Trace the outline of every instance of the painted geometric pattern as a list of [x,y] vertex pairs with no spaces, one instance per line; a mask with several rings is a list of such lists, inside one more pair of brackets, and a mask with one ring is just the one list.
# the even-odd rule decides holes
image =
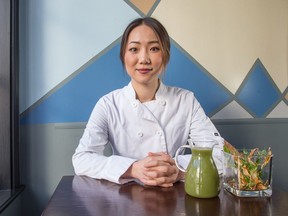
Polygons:
[[[125,86],[130,81],[120,62],[118,55],[120,48],[118,44],[98,59],[41,103],[29,112],[22,116],[21,122],[25,124],[34,123],[77,122],[83,122],[87,121],[94,106],[101,96],[115,89]],[[223,113],[224,107],[232,101],[232,94],[226,89],[214,78],[197,62],[172,43],[171,52],[171,60],[164,75],[163,80],[167,85],[178,86],[193,91],[204,109],[208,116],[213,116],[217,111],[222,110],[221,118],[233,118],[227,111]],[[273,83],[264,67],[258,59],[236,94],[237,102],[249,112],[254,117],[264,117],[268,111],[273,109],[281,98],[281,94],[277,88]],[[244,118],[250,118],[250,114],[245,114],[245,110],[240,108],[239,105],[235,106],[235,101],[233,107],[234,111],[240,110]],[[215,115],[216,120],[218,115]]]
[[281,98],[281,93],[271,78],[263,65],[260,60],[257,60],[249,73],[236,94],[236,96],[241,104],[255,117],[264,117],[274,108]]
[[210,118],[214,119],[249,119],[253,118],[241,105],[234,100],[222,109],[217,113]]
[[288,87],[287,87],[283,94],[284,98],[284,102],[288,105]]
[[232,97],[231,93],[228,91],[195,60],[190,56],[186,53],[184,54],[182,49],[172,45],[171,50],[171,59],[169,64],[167,68],[167,74],[164,75],[164,80],[168,85],[172,85],[181,87],[193,91],[196,97],[204,109],[207,115],[211,116],[217,111],[224,107],[222,106],[231,101]]
[[166,1],[162,0],[154,11],[152,15],[160,20],[168,30],[171,37],[188,53],[192,56],[231,92],[235,94],[254,63],[256,59],[260,59],[277,85],[281,92],[285,90],[288,84],[287,63],[287,47],[288,1],[281,1],[277,0],[267,4],[260,0],[252,1],[228,1],[224,0],[216,1],[193,1],[189,0],[175,1]]
[[[257,118],[273,117],[280,118],[287,118],[288,94],[288,87],[281,95],[281,93],[261,61],[257,59],[244,80],[234,95],[226,88],[208,71],[171,38],[172,42],[171,51],[171,59],[163,78],[164,82],[168,85],[177,86],[193,91],[207,114],[214,119]],[[63,84],[47,97],[35,103],[33,107],[25,111],[21,116],[21,122],[25,124],[30,123],[85,122],[87,121],[94,106],[101,96],[115,89],[124,87],[129,82],[129,78],[123,68],[119,59],[119,42],[115,45],[111,46],[104,54],[96,59],[85,68],[74,76],[69,82]],[[161,1],[145,1],[127,0],[126,3],[142,16],[149,16]]]
[[99,99],[100,97],[117,88],[121,88],[128,83],[128,77],[124,71],[119,58],[119,44],[110,50],[104,55],[102,56],[67,83],[65,84],[41,103],[23,117],[21,121],[23,123],[44,123],[67,122],[83,122],[87,121],[95,104]]
[[266,118],[288,118],[288,103],[287,105],[284,101],[280,101],[280,102],[269,114]]
[[153,10],[158,4],[161,1],[159,0],[144,0],[146,1],[140,0],[123,0],[134,9],[142,16],[148,16],[152,14]]
[[[128,77],[124,71],[118,56],[120,47],[119,43],[106,53],[102,56],[54,93],[28,113],[22,117],[22,123],[25,124],[65,122],[83,122],[87,121],[94,106],[101,96],[117,88],[121,88],[129,82]],[[172,43],[171,52],[171,61],[168,66],[163,79],[164,84],[178,86],[193,91],[207,114],[211,115],[221,108],[231,100],[231,94],[223,88],[221,84],[211,76],[206,73],[204,69],[199,64],[192,61],[175,46]],[[202,90],[205,86],[205,91]]]

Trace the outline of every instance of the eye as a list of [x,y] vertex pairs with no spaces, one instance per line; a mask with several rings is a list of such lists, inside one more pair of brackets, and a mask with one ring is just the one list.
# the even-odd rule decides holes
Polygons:
[[138,49],[135,47],[131,47],[130,49],[129,47],[129,51],[133,53],[136,53]]
[[152,47],[150,50],[153,52],[157,52],[161,49],[158,47]]

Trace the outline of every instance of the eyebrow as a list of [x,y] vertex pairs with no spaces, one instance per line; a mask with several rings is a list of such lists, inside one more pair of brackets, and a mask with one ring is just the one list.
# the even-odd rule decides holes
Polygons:
[[[153,41],[149,41],[148,44],[158,43],[159,45],[159,41],[157,40]],[[127,44],[134,44],[132,43],[139,44],[141,43],[138,41],[131,41]]]

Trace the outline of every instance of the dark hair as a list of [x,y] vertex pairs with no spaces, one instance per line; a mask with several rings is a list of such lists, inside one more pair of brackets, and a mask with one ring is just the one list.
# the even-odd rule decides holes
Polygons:
[[138,18],[131,22],[126,28],[123,34],[121,42],[120,53],[120,58],[123,66],[125,66],[124,58],[125,54],[126,47],[128,40],[128,38],[132,30],[137,27],[141,25],[145,25],[151,28],[154,32],[159,40],[161,49],[162,49],[163,55],[163,63],[165,68],[168,63],[170,58],[170,39],[168,34],[165,28],[159,21],[154,18],[150,17],[145,17],[143,18]]

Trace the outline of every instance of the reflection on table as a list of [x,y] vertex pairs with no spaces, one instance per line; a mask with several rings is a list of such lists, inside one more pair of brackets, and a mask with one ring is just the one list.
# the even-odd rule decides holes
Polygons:
[[261,216],[270,215],[287,215],[288,209],[288,193],[277,190],[274,190],[271,198],[240,198],[233,195],[228,192],[222,190],[217,198],[205,199],[195,198],[186,194],[184,190],[184,183],[180,182],[170,188],[152,187],[143,186],[135,182],[133,182],[123,185],[119,185],[103,180],[96,180],[88,177],[74,176],[64,176],[60,182],[49,203],[42,215],[46,216],[55,215],[102,215],[106,216],[115,215],[150,215],[164,216],[175,215],[245,215]]

